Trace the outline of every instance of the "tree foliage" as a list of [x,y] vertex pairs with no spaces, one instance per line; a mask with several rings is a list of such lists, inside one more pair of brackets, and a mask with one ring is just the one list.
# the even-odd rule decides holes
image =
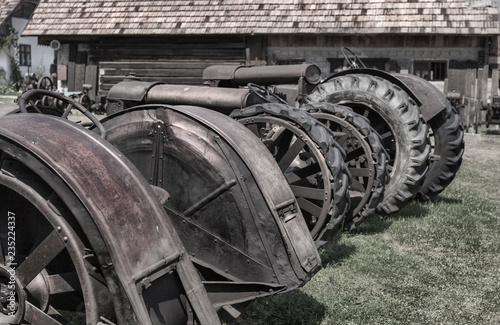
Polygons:
[[18,85],[22,82],[22,77],[20,69],[16,57],[18,42],[17,42],[19,37],[16,31],[10,22],[4,21],[0,26],[0,30],[4,30],[7,32],[0,35],[0,49],[5,50],[8,56],[10,61],[11,75],[10,79],[13,84]]

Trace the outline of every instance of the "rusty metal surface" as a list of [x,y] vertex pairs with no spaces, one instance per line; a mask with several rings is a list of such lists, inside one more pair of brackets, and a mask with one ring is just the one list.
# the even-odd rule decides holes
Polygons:
[[249,83],[253,83],[261,85],[286,84],[297,84],[301,78],[302,78],[310,84],[319,84],[321,77],[321,71],[316,65],[310,64],[296,64],[298,65],[275,66],[254,66],[250,67],[244,66],[218,65],[210,66],[203,71],[203,80],[229,80],[240,86],[245,86]]
[[[89,240],[98,244],[102,239],[113,263],[105,266],[115,272],[140,324],[152,324],[160,321],[165,313],[161,311],[161,299],[168,299],[160,292],[165,292],[165,285],[172,285],[174,295],[186,295],[197,317],[204,323],[220,323],[198,276],[187,256],[179,239],[163,208],[156,199],[154,192],[132,164],[122,157],[121,153],[89,131],[63,119],[34,114],[19,114],[0,118],[0,127],[2,138],[9,142],[21,144],[22,148],[16,151],[15,158],[23,161],[24,152],[28,152],[56,173],[81,201],[93,219],[85,222],[94,223],[99,232],[86,234]],[[47,178],[48,183],[55,181]],[[65,193],[58,193],[63,198]],[[102,238],[93,239],[97,235]]]
[[130,101],[139,102],[143,101],[149,90],[160,83],[158,82],[148,82],[125,78],[122,82],[118,83],[111,88],[108,94],[107,98],[111,100],[118,99],[126,101]]
[[[108,132],[108,140],[133,162],[153,185],[160,186],[169,192],[170,200],[165,206],[192,259],[207,280],[216,281],[220,280],[247,283],[252,282],[268,283],[270,289],[286,290],[297,287],[309,279],[319,269],[320,259],[300,213],[285,221],[280,212],[296,204],[294,197],[283,176],[261,142],[239,123],[222,114],[202,108],[187,106],[146,105],[108,117],[102,121]],[[246,293],[246,300],[255,298],[255,291]]]
[[173,85],[157,85],[150,90],[145,98],[144,103],[167,103],[171,105],[196,105],[223,111],[230,112],[231,110],[241,108],[247,106],[254,96],[252,96],[247,89],[229,89],[199,86]]
[[228,115],[232,110],[263,102],[254,94],[250,93],[247,89],[231,88],[220,88],[204,86],[162,84],[138,81],[129,81],[125,80],[113,86],[108,97],[107,110],[109,115],[140,104],[163,104],[167,103],[173,105],[189,105],[202,106],[206,108],[210,108]]

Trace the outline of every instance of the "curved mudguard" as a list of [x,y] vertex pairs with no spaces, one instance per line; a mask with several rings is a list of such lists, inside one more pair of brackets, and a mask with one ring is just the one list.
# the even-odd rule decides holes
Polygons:
[[[187,297],[194,313],[201,323],[221,324],[196,271],[193,267],[181,242],[154,192],[134,166],[116,149],[93,133],[76,124],[64,119],[38,114],[15,114],[0,118],[0,143],[5,152],[34,170],[50,169],[60,177],[56,179],[51,175],[39,174],[50,185],[59,196],[64,199],[66,191],[70,190],[79,198],[87,212],[76,211],[75,216],[94,250],[111,286],[113,294],[122,296],[121,300],[126,306],[115,306],[118,319],[128,324],[157,324],[163,309],[172,301]],[[131,306],[134,316],[124,319],[120,312],[127,311]],[[109,274],[115,274],[120,281],[116,284]]]
[[446,108],[446,99],[442,92],[426,80],[414,75],[406,74],[391,74],[382,70],[362,68],[360,69],[349,69],[333,75],[322,82],[324,83],[333,77],[352,74],[367,74],[379,77],[387,80],[404,90],[416,103],[419,107],[423,118],[427,122]]
[[[232,289],[240,292],[238,298],[232,293],[218,295],[218,305],[241,302],[278,291],[292,289],[305,283],[320,268],[320,259],[292,192],[270,153],[257,137],[237,121],[212,110],[191,106],[143,105],[124,111],[101,120],[108,133],[108,140],[135,164],[151,184],[163,187],[170,195],[170,200],[164,205],[193,261],[205,278],[210,281],[219,281],[220,286],[208,284],[213,292],[226,290],[227,284],[242,285]],[[253,292],[241,293],[249,288],[248,283],[258,283],[267,288],[266,293],[254,286]]]
[[421,102],[420,109],[422,116],[427,123],[430,120],[439,113],[443,111],[446,107],[447,100],[445,95],[436,87],[426,80],[417,76],[408,74],[395,74],[395,76],[401,80],[416,94]]

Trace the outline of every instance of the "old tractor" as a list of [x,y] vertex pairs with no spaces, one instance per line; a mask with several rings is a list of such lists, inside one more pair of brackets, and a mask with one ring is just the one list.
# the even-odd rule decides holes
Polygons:
[[488,129],[490,125],[495,125],[500,124],[500,96],[493,96],[492,101],[492,103],[487,106],[486,111],[487,109],[486,116],[486,126]]
[[[0,235],[3,259],[0,263],[0,323],[23,324],[69,324],[75,313],[87,324],[220,324],[220,317],[237,317],[250,300],[291,290],[305,284],[321,267],[317,249],[343,230],[352,230],[374,213],[394,213],[402,208],[412,199],[429,200],[448,186],[459,168],[464,147],[463,132],[456,112],[441,94],[420,78],[357,67],[360,59],[346,51],[346,58],[354,67],[321,81],[319,68],[310,64],[272,67],[216,66],[205,70],[207,85],[191,86],[144,82],[133,76],[114,86],[107,95],[106,117],[100,121],[76,100],[42,89],[29,90],[19,98],[19,108],[0,113],[0,189],[2,193]],[[86,127],[64,120],[76,108],[92,122]]]
[[[293,189],[298,184],[308,184],[309,191],[296,188],[295,192],[304,213],[311,216],[309,226],[313,229],[324,228],[329,222],[319,226],[318,220],[336,220],[339,215],[348,214],[344,227],[350,229],[375,211],[386,214],[398,211],[414,198],[424,201],[437,196],[453,179],[460,165],[464,148],[463,131],[458,114],[439,90],[423,79],[410,75],[394,75],[378,70],[359,67],[362,62],[348,50],[344,49],[346,59],[353,68],[333,75],[325,80],[320,80],[321,73],[318,67],[308,64],[284,66],[267,66],[257,67],[226,65],[208,67],[202,76],[210,87],[163,84],[155,82],[144,82],[132,77],[112,87],[107,98],[107,111],[109,115],[143,104],[196,105],[230,115],[251,129],[266,145],[276,158]],[[325,172],[326,167],[311,174],[292,172],[293,166],[279,162],[288,150],[294,164],[311,165],[307,161],[311,155],[319,165],[325,152],[316,140],[315,146],[321,149],[318,154],[311,148],[305,149],[309,154],[300,156],[302,147],[294,154],[293,139],[305,137],[298,134],[298,129],[310,134],[320,128],[316,122],[305,122],[312,117],[319,120],[334,132],[334,139],[347,155],[344,160],[352,177],[350,188],[351,208],[347,209],[342,204],[341,184],[345,185],[346,175],[334,161],[329,174]],[[312,197],[313,190],[321,188],[325,194],[330,187],[333,191],[329,198]],[[332,200],[332,209],[317,203]],[[321,238],[320,233],[315,230],[312,237]],[[321,182],[311,181],[312,175]]]
[[[292,191],[271,155],[262,142],[240,123],[219,113],[195,107],[151,105],[100,122],[82,105],[71,98],[45,90],[36,89],[25,93],[19,100],[19,109],[6,111],[0,119],[0,144],[1,160],[0,189],[2,193],[0,233],[3,253],[0,265],[2,310],[0,320],[1,324],[70,324],[75,313],[87,324],[220,324],[219,317],[238,317],[238,309],[253,299],[294,289],[308,281],[320,268],[320,258]],[[94,133],[65,119],[71,109],[76,109],[88,117],[95,127]],[[67,103],[62,111],[59,105],[44,105],[52,101],[47,98],[36,103],[33,99],[46,96]],[[126,132],[129,127],[145,130],[131,136]],[[117,121],[124,118],[126,122],[110,126],[109,121]],[[144,177],[145,170],[151,171],[151,177]],[[140,164],[145,158],[154,164]]]

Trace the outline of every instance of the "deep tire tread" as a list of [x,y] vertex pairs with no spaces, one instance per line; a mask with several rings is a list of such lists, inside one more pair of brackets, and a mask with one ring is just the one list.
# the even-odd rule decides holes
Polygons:
[[[406,93],[385,79],[365,74],[354,74],[335,77],[317,87],[310,95],[305,98],[306,103],[326,101],[331,103],[351,106],[362,105],[375,111],[387,121],[394,132],[395,139],[399,144],[399,149],[395,154],[395,165],[399,165],[392,172],[384,193],[384,197],[377,211],[387,214],[397,212],[411,201],[419,191],[428,168],[428,158],[430,150],[427,126],[421,117],[420,112],[414,101],[410,99]],[[390,99],[383,96],[390,90],[395,93]],[[352,87],[354,79],[359,87]]]
[[459,169],[461,164],[465,146],[464,141],[464,132],[459,115],[455,108],[447,101],[445,109],[440,113],[428,122],[430,127],[433,132],[435,143],[434,153],[440,156],[440,160],[431,162],[430,167],[422,187],[416,197],[419,201],[425,201],[433,199],[447,187],[451,183]]

